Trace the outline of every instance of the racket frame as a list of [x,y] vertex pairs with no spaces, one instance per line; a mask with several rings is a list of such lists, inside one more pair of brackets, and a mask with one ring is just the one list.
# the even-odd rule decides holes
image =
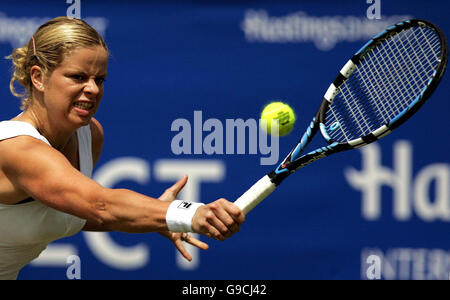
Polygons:
[[[279,166],[267,175],[277,187],[284,179],[297,170],[315,161],[335,153],[352,149],[358,148],[371,143],[387,135],[406,121],[428,100],[438,85],[445,72],[448,58],[448,47],[446,38],[442,31],[435,25],[429,21],[418,19],[412,19],[394,25],[381,32],[368,42],[344,65],[335,79],[331,84],[324,96],[321,106],[300,141]],[[420,95],[412,101],[410,105],[389,122],[379,128],[364,136],[347,142],[337,142],[330,138],[325,125],[326,113],[333,100],[340,93],[340,88],[347,80],[369,53],[379,45],[391,37],[403,31],[416,26],[424,26],[433,29],[439,38],[441,46],[440,61],[432,77]],[[302,156],[301,154],[319,130],[329,145],[321,147]]]

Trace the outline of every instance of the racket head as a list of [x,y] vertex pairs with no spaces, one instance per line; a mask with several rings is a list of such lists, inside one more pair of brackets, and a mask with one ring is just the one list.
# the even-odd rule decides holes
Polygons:
[[[411,117],[430,97],[438,85],[445,72],[448,56],[447,41],[442,31],[435,25],[425,20],[413,19],[391,26],[368,42],[346,63],[328,89],[316,115],[299,142],[278,167],[268,175],[277,186],[293,172],[317,160],[335,153],[361,147],[384,137]],[[318,130],[329,144],[306,154],[302,154]]]
[[342,149],[360,148],[385,136],[407,120],[427,101],[438,85],[445,72],[448,58],[448,45],[444,34],[437,26],[426,20],[413,19],[399,23],[386,29],[363,46],[344,66],[325,94],[324,99],[317,115],[321,133],[329,144],[340,144]]

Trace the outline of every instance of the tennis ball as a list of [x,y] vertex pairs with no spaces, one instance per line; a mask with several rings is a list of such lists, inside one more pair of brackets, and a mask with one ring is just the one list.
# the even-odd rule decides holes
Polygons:
[[[283,136],[288,134],[292,129],[296,119],[293,109],[289,105],[282,102],[272,102],[266,106],[263,110],[261,115],[261,119],[267,121],[267,127],[263,129],[265,129],[268,134]],[[272,120],[276,120],[274,119],[278,120],[279,124],[278,132],[271,132]]]

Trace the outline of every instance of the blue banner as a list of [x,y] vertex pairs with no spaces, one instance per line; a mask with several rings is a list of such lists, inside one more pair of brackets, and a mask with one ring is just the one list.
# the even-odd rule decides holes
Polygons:
[[[274,169],[298,141],[315,114],[328,87],[348,59],[376,34],[399,21],[414,18],[426,19],[437,25],[450,36],[449,4],[444,1],[370,0],[324,1],[109,1],[79,0],[39,1],[3,1],[0,7],[0,57],[6,57],[14,48],[25,44],[39,25],[56,16],[66,15],[85,19],[103,35],[111,53],[104,97],[96,117],[105,129],[105,141],[101,158],[94,170],[93,178],[104,186],[130,189],[156,198],[186,173],[190,180],[179,198],[207,203],[223,198],[233,201],[264,175]],[[450,217],[450,180],[449,103],[450,85],[447,73],[433,96],[411,120],[381,141],[357,150],[334,155],[314,163],[290,177],[271,195],[249,214],[239,233],[224,242],[198,237],[211,246],[207,251],[189,248],[194,261],[186,262],[168,240],[156,234],[95,233],[85,232],[52,243],[42,255],[21,271],[19,279],[71,279],[71,266],[80,265],[80,279],[405,279],[448,279],[450,275],[450,240],[448,236]],[[278,140],[263,140],[257,121],[265,105],[278,100],[288,103],[294,109],[297,119],[292,133]],[[0,78],[1,120],[9,119],[20,113],[19,100],[10,94],[11,62],[4,58]],[[241,140],[232,127],[241,122],[247,126]]]

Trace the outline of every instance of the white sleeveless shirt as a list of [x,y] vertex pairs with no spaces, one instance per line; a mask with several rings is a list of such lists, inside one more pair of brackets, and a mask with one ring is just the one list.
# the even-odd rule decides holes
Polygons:
[[[39,255],[47,246],[50,242],[76,234],[82,229],[86,221],[77,217],[58,211],[47,206],[38,201],[34,201],[21,204],[11,205],[0,204],[0,279],[16,279],[20,269],[39,256]],[[78,128],[77,133],[79,151],[80,171],[86,176],[91,177],[93,168],[92,149],[92,142],[90,125]],[[47,139],[43,136],[29,123],[18,121],[4,121],[0,123],[0,141],[6,139],[13,138],[19,136],[30,136],[45,142],[50,145]]]

